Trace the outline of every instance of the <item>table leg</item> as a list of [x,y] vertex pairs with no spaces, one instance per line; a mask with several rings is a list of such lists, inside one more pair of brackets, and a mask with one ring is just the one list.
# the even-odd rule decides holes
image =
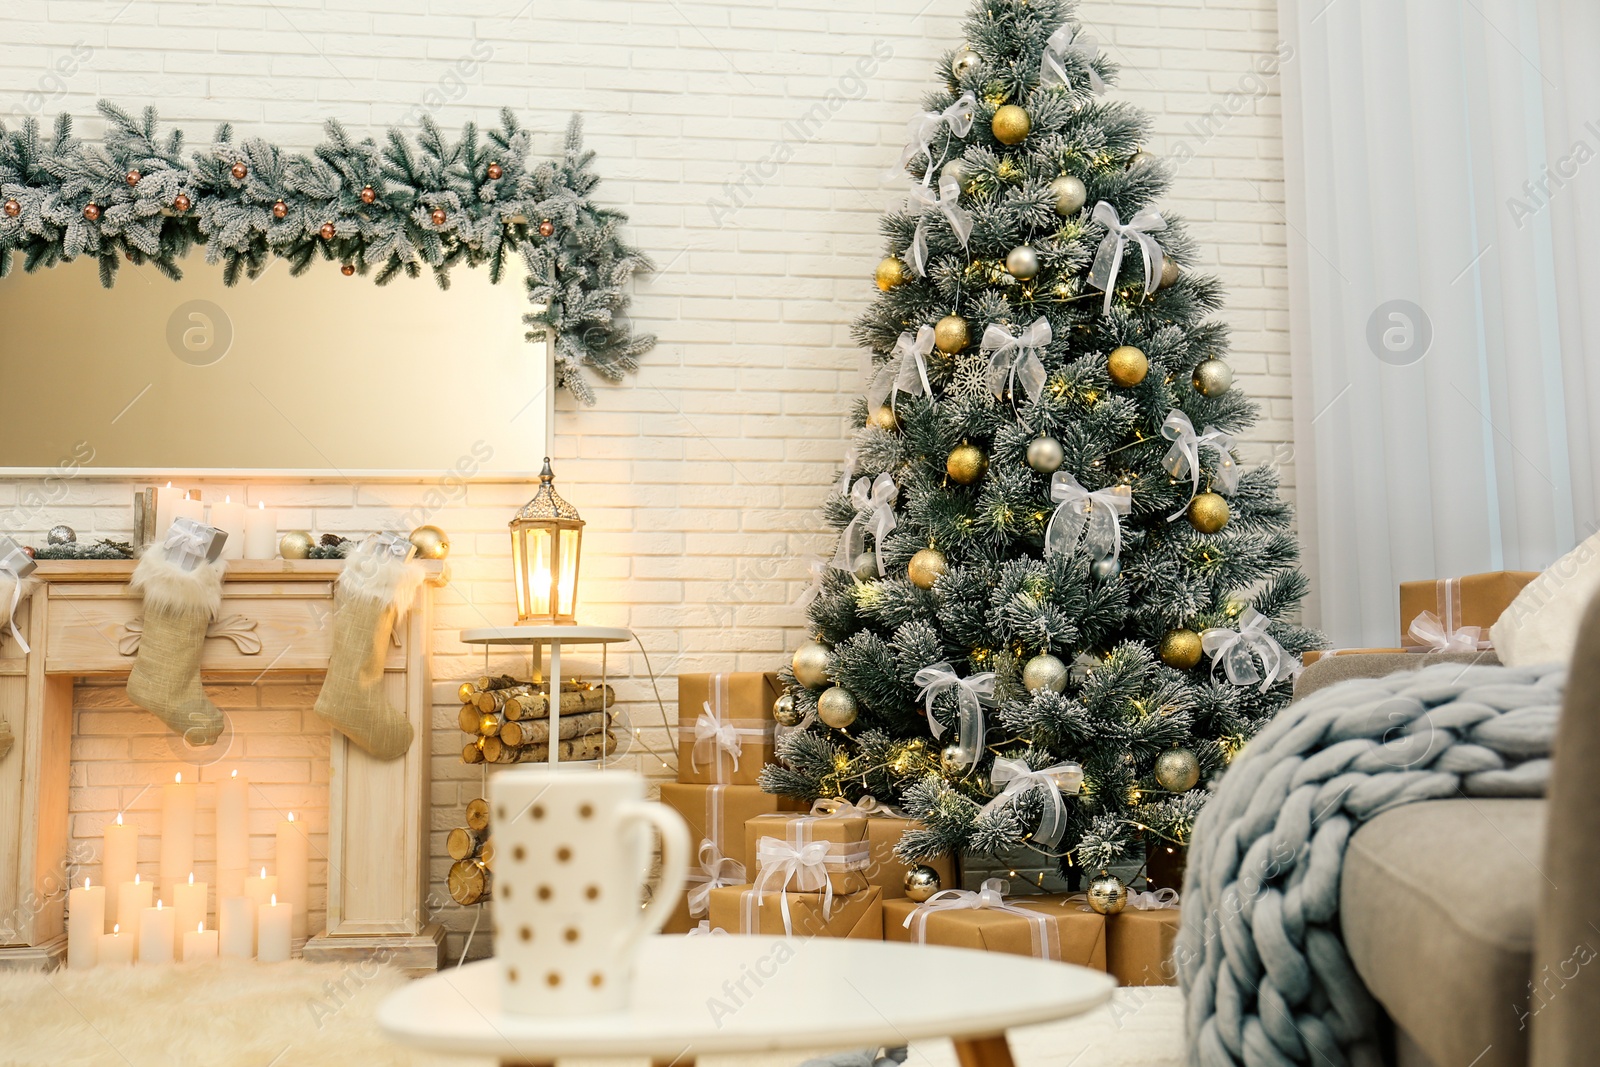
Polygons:
[[1015,1067],[1006,1036],[1002,1034],[989,1037],[954,1039],[953,1043],[959,1064],[963,1067]]

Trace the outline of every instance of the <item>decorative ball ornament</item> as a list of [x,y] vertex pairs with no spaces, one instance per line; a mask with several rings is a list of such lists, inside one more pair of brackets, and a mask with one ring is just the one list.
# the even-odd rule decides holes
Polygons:
[[249,168],[244,162],[240,161],[232,165],[230,169],[230,174],[235,180],[242,181],[248,177],[249,173]]
[[981,449],[969,443],[964,443],[951,451],[947,457],[946,472],[951,480],[962,485],[973,485],[982,478],[987,468],[988,458]]
[[1191,669],[1200,663],[1202,655],[1202,646],[1200,637],[1195,631],[1185,628],[1170,630],[1162,639],[1159,648],[1159,654],[1162,661],[1168,666],[1179,669]]
[[1083,181],[1071,175],[1063,175],[1050,182],[1050,188],[1056,199],[1055,210],[1058,215],[1069,216],[1076,214],[1086,203],[1087,191]]
[[887,291],[905,282],[907,277],[907,267],[898,257],[890,256],[881,260],[875,271],[875,281],[880,291]]
[[1152,153],[1140,150],[1130,160],[1128,166],[1130,170],[1152,165],[1157,161],[1157,157]]
[[1114,384],[1124,388],[1129,388],[1139,385],[1145,378],[1149,369],[1149,362],[1144,352],[1133,345],[1122,345],[1112,350],[1108,357],[1108,372]]
[[893,408],[886,404],[882,404],[868,415],[868,424],[888,433],[895,433],[899,427],[898,418]]
[[487,175],[490,180],[499,180],[503,175],[503,167],[497,162],[491,162],[487,168]]
[[817,710],[818,719],[826,725],[835,729],[842,729],[848,727],[857,719],[858,707],[855,697],[847,690],[839,686],[833,686],[823,692],[818,699]]
[[1175,284],[1181,276],[1181,267],[1170,257],[1163,257],[1163,264],[1158,288],[1166,288]]
[[314,541],[310,533],[302,531],[292,531],[286,533],[281,537],[279,547],[280,556],[285,559],[308,559],[314,545]]
[[192,207],[192,201],[187,195],[180,193],[175,198],[173,202],[173,206],[176,211],[180,213],[185,213]]
[[320,236],[325,240],[332,240],[336,235],[336,226],[331,222],[325,222],[319,229]]
[[952,75],[958,80],[981,65],[981,57],[969,47],[963,47],[954,56],[951,63]]
[[828,684],[828,664],[829,650],[819,642],[811,641],[803,644],[795,651],[791,664],[794,675],[798,683],[808,689],[819,689]]
[[1030,280],[1038,275],[1040,268],[1039,258],[1035,250],[1025,245],[1011,249],[1006,258],[1006,271],[1021,282]]
[[353,264],[347,263],[340,266],[341,274],[347,277],[353,276],[357,270]]
[[1026,111],[1018,105],[1006,104],[997,109],[992,120],[991,127],[994,137],[1004,145],[1015,145],[1021,143],[1029,134],[1031,127],[1031,121]]
[[368,185],[362,188],[359,195],[361,200],[364,204],[371,205],[376,201],[377,197],[375,189],[372,186]]
[[908,578],[912,584],[922,589],[932,589],[939,578],[948,571],[948,562],[946,556],[939,550],[930,547],[919,550],[908,563]]
[[925,865],[917,865],[906,872],[903,881],[903,886],[906,898],[914,903],[923,903],[942,889],[940,874],[932,867]]
[[76,534],[72,527],[63,524],[52,527],[47,534],[47,544],[52,545],[62,545],[76,542]]
[[935,325],[935,345],[942,352],[949,354],[958,353],[967,347],[970,342],[970,330],[966,319],[956,314],[950,314],[941,318]]
[[776,698],[773,705],[773,712],[774,720],[780,725],[791,727],[798,725],[801,717],[796,707],[794,698],[791,693],[785,692]]
[[543,219],[539,224],[538,231],[541,236],[547,238],[553,235],[555,227],[552,221],[548,219]]
[[1174,793],[1186,792],[1197,785],[1200,777],[1200,765],[1193,751],[1181,747],[1164,751],[1157,757],[1154,768],[1154,777],[1162,788]]
[[143,176],[140,171],[136,169],[131,169],[126,172],[125,177],[126,184],[132,187],[137,185]]
[[957,157],[946,162],[940,169],[940,181],[947,179],[953,181],[964,189],[968,179],[961,158]]
[[1086,894],[1088,902],[1094,912],[1104,915],[1113,915],[1121,913],[1125,908],[1127,900],[1127,890],[1121,878],[1103,871],[1090,881]]
[[852,574],[861,581],[867,581],[878,577],[878,566],[876,553],[870,549],[857,555],[852,562]]
[[1068,670],[1065,663],[1053,655],[1046,653],[1031,657],[1024,666],[1022,680],[1024,687],[1031,693],[1046,691],[1060,694],[1066,690],[1068,679]]
[[15,218],[20,214],[21,206],[17,200],[13,199],[6,199],[4,206],[4,212],[7,217]]
[[1059,469],[1064,461],[1064,450],[1059,440],[1049,436],[1042,436],[1034,439],[1029,443],[1026,453],[1026,462],[1031,469],[1040,474],[1051,474]]
[[96,204],[91,202],[85,206],[82,212],[84,218],[89,221],[93,222],[98,220],[101,216],[102,212],[100,207]]
[[447,219],[447,212],[441,207],[434,207],[430,213],[430,219],[435,226],[440,226],[444,225]]
[[951,744],[942,750],[940,759],[941,769],[946,776],[955,777],[961,777],[966,775],[970,768],[959,745]]
[[424,525],[418,527],[411,532],[409,539],[416,548],[416,555],[423,559],[445,559],[450,551],[450,544],[447,534],[435,525]]
[[1220,396],[1228,391],[1232,382],[1232,371],[1228,364],[1220,359],[1205,359],[1197,365],[1192,376],[1192,384],[1196,391],[1209,398]]
[[288,212],[288,207],[284,201],[280,200],[275,202],[271,210],[273,216],[277,219],[284,219]]
[[1091,566],[1090,571],[1094,578],[1102,582],[1108,582],[1118,577],[1122,569],[1119,557],[1112,556],[1096,561]]
[[1187,518],[1193,528],[1201,533],[1214,534],[1221,530],[1230,519],[1230,510],[1226,500],[1220,495],[1213,492],[1197,494],[1191,501],[1187,509]]

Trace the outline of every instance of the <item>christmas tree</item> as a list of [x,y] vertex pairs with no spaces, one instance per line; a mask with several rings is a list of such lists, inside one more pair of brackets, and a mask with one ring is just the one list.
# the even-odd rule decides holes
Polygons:
[[966,44],[947,54],[900,162],[913,183],[905,208],[882,219],[888,254],[875,273],[880,293],[854,329],[871,362],[845,471],[824,512],[840,532],[837,553],[806,593],[812,640],[795,653],[775,714],[792,727],[762,779],[767,791],[808,798],[839,796],[895,802],[926,824],[901,841],[907,860],[951,851],[994,855],[1021,845],[1057,860],[1068,877],[1142,859],[1149,840],[1183,844],[1206,795],[1203,786],[1290,697],[1300,652],[1321,645],[1320,635],[1285,621],[1307,589],[1274,470],[1240,466],[1233,437],[1256,421],[1256,406],[1231,384],[1218,281],[1183,268],[1196,254],[1181,221],[1156,208],[1169,174],[1147,151],[1148,117],[1105,94],[1116,70],[1072,20],[1069,0],[979,0],[965,24]]

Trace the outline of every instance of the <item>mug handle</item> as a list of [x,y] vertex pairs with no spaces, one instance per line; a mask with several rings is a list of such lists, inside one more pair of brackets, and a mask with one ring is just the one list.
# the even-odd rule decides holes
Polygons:
[[672,808],[658,802],[641,801],[619,805],[619,823],[637,821],[653,824],[660,835],[662,843],[662,872],[656,892],[632,929],[626,933],[619,946],[619,951],[631,953],[641,938],[657,933],[669,918],[684,885],[688,869],[689,831],[683,818]]

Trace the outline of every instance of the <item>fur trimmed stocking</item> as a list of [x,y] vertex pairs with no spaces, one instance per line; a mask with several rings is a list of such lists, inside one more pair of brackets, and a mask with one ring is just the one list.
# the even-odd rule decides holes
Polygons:
[[184,571],[161,543],[148,547],[135,570],[129,587],[143,594],[143,629],[135,662],[126,686],[131,702],[152,712],[193,747],[213,744],[224,730],[223,714],[207,699],[201,683],[199,665],[208,626],[221,606],[224,563],[200,563],[191,571]]
[[394,554],[377,536],[365,540],[349,557],[335,591],[332,655],[314,710],[358,746],[379,759],[395,759],[407,753],[415,732],[409,720],[391,708],[383,692],[384,668],[393,629],[409,607],[425,573],[420,564]]

